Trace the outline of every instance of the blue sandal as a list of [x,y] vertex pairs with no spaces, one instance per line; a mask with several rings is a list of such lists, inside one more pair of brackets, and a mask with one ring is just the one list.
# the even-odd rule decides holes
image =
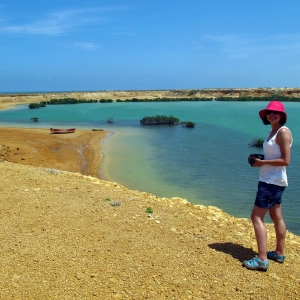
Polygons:
[[275,261],[279,263],[283,263],[285,260],[286,256],[282,255],[276,255],[278,254],[274,251],[271,251],[267,252],[267,258]]
[[247,260],[243,261],[243,266],[244,266],[248,269],[252,270],[267,271],[267,270],[269,266],[269,261],[267,260],[263,261],[257,257],[254,258],[250,260]]

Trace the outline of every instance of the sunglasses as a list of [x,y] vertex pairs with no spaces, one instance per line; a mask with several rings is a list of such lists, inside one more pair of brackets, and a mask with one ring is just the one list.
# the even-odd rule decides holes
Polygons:
[[274,114],[277,115],[281,113],[279,111],[267,110],[266,111],[266,115]]

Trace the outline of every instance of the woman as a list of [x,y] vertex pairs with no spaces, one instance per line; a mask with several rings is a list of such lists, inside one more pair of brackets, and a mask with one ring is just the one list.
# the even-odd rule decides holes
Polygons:
[[[275,100],[270,102],[267,107],[259,112],[259,115],[265,125],[271,124],[271,130],[263,145],[264,151],[264,160],[256,158],[253,167],[261,167],[260,171],[257,195],[255,201],[251,216],[256,238],[258,250],[258,256],[252,259],[244,261],[242,265],[249,269],[265,271],[269,268],[269,259],[273,260],[282,264],[285,259],[284,251],[286,228],[282,215],[281,205],[282,201],[282,194],[285,188],[288,184],[286,172],[286,168],[290,163],[290,148],[292,144],[292,135],[290,130],[284,125],[287,120],[287,114],[285,113],[284,106],[281,102]],[[276,235],[276,250],[267,252],[267,231],[263,221],[265,214],[269,211],[270,216],[274,224]]]

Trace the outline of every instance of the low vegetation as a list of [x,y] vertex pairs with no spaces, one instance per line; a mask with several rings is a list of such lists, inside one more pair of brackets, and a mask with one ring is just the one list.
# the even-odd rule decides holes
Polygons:
[[195,123],[190,121],[186,121],[188,122],[181,122],[182,126],[185,127],[190,128],[194,128],[195,127]]
[[43,101],[39,103],[30,103],[29,105],[29,109],[36,109],[42,107],[46,107],[46,105],[52,105],[71,104],[90,103],[110,103],[114,101],[110,99],[91,100],[80,100],[73,98],[62,98],[60,99],[52,99],[48,101]]
[[253,141],[249,143],[249,146],[253,147],[257,147],[259,148],[263,147],[264,140],[262,139],[254,139]]
[[59,99],[52,99],[48,101],[45,101],[47,105],[51,105],[66,104],[72,104],[89,103],[96,103],[99,101],[97,100],[80,100],[73,98],[63,98]]
[[298,97],[290,97],[278,95],[275,95],[266,97],[264,96],[260,97],[256,96],[254,97],[250,96],[228,97],[222,97],[212,98],[214,97],[207,98],[199,97],[195,97],[195,91],[191,91],[188,95],[190,97],[168,98],[167,97],[150,99],[145,98],[141,99],[135,98],[123,100],[117,99],[116,102],[125,102],[123,103],[130,102],[170,102],[191,101],[242,101],[240,102],[247,101],[263,101],[268,102],[276,98],[278,100],[284,102],[300,102],[300,98]]
[[184,127],[193,128],[195,127],[195,123],[190,121],[180,122],[179,118],[173,117],[172,115],[168,116],[162,115],[158,115],[154,116],[147,116],[143,118],[140,122],[143,125],[177,125],[181,124]]
[[202,98],[194,97],[176,98],[172,98],[162,97],[164,98],[159,98],[149,99],[145,98],[141,99],[135,98],[123,100],[117,99],[116,102],[125,102],[123,103],[130,102],[172,102],[191,101],[210,101],[214,99],[210,98]]
[[169,117],[164,115],[157,115],[155,116],[147,116],[143,118],[140,122],[143,125],[179,125],[180,123],[179,119],[170,115]]
[[145,212],[149,214],[153,214],[153,209],[151,207],[147,207],[145,211]]
[[114,101],[110,99],[109,99],[101,99],[100,98],[99,103],[110,103]]
[[236,98],[230,97],[219,97],[214,100],[219,101],[263,101],[268,102],[273,100],[274,99],[278,100],[282,102],[300,102],[300,98],[296,97],[289,97],[277,95],[273,96],[265,97],[259,97],[241,96]]
[[30,108],[28,109],[39,109],[41,107],[46,107],[46,106],[45,102],[42,102],[38,103],[30,103],[28,107]]
[[[300,97],[289,97],[280,95],[280,93],[274,95],[268,96],[253,96],[255,97],[250,96],[228,97],[206,97],[208,98],[200,97],[196,97],[197,90],[191,90],[186,97],[175,97],[171,98],[167,97],[150,99],[151,98],[142,98],[144,99],[135,98],[123,100],[118,99],[114,102],[120,102],[124,103],[133,102],[166,102],[199,101],[245,101],[263,101],[267,102],[276,99],[283,102],[300,102]],[[70,104],[89,103],[111,103],[115,101],[111,99],[89,100],[80,100],[73,98],[61,98],[59,99],[52,99],[48,101],[43,101],[39,103],[30,103],[29,106],[30,109],[36,109],[41,107],[45,107],[47,105]],[[230,90],[228,90],[228,94],[230,94]]]

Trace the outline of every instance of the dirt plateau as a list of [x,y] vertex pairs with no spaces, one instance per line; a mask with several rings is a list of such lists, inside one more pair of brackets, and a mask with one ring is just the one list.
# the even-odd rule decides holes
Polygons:
[[[44,130],[1,128],[0,147],[0,172],[1,176],[0,195],[0,258],[0,299],[279,299],[300,299],[300,237],[288,232],[286,240],[286,261],[283,265],[272,261],[267,272],[250,271],[242,267],[242,261],[256,256],[256,244],[251,221],[247,219],[235,218],[215,207],[194,205],[181,198],[162,198],[140,191],[130,190],[116,183],[102,180],[96,177],[95,168],[102,158],[94,153],[100,150],[92,147],[107,133],[99,132],[78,131],[75,135],[52,135]],[[275,249],[275,236],[273,226],[268,224],[268,249]],[[152,214],[145,212],[150,209],[154,210]]]

